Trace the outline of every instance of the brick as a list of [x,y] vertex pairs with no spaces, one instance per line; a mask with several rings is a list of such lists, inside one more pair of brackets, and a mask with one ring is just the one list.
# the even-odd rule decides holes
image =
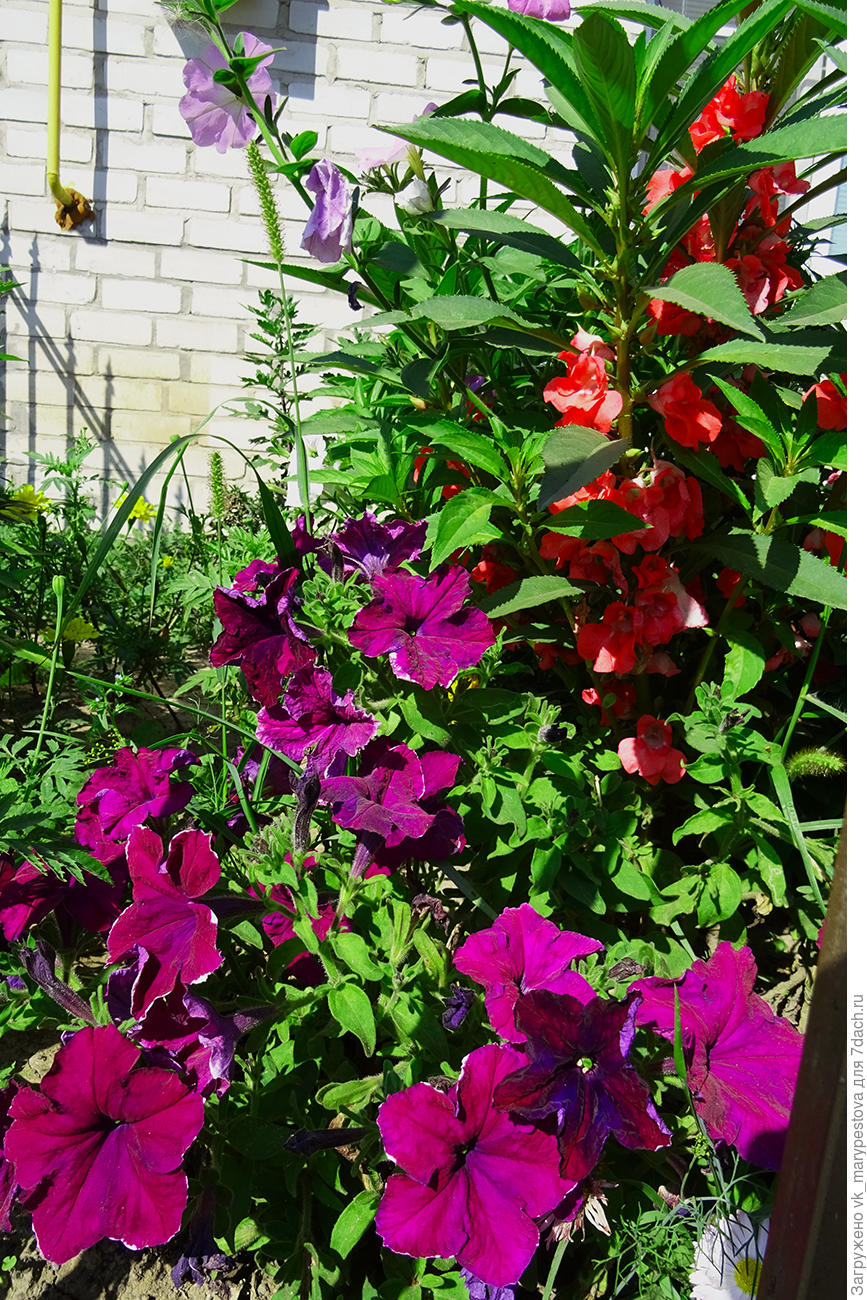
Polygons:
[[277,22],[280,7],[278,0],[240,0],[232,8],[228,15],[229,24],[234,28],[259,32],[274,28]]
[[175,249],[165,248],[160,253],[160,274],[163,279],[176,279],[203,284],[240,285],[243,274],[242,265],[237,256],[227,253],[214,253],[186,248]]
[[62,37],[65,65],[65,52],[70,49],[104,52],[105,17],[96,10],[64,3],[62,17]]
[[103,202],[112,203],[135,203],[137,198],[139,185],[139,178],[135,173],[122,171],[117,168],[109,167],[107,174],[99,177],[98,181],[104,188],[104,193],[99,196]]
[[319,41],[313,42],[295,40],[284,48],[276,50],[272,66],[272,74],[275,70],[279,73],[303,73],[325,78],[329,74],[331,58],[330,48]]
[[218,395],[209,383],[180,383],[171,386],[168,396],[168,412],[192,416],[202,420],[222,399],[222,395]]
[[[192,171],[194,175],[212,179],[217,178],[237,181],[250,179],[245,149],[228,149],[225,154],[220,154],[213,148],[202,148],[191,146]],[[268,151],[264,148],[262,156],[269,157]],[[157,148],[163,147],[160,143]]]
[[115,346],[105,346],[96,349],[96,363],[101,372],[111,371],[114,376],[147,379],[159,379],[174,380],[180,377],[180,358],[175,351],[161,351],[155,347],[145,350]]
[[[16,125],[9,123],[6,128],[5,143],[6,153],[11,157],[19,157],[35,159],[44,159],[46,150],[46,130],[44,125]],[[93,158],[93,139],[90,133],[71,131],[61,131],[60,156],[62,164],[71,163],[89,163]]]
[[347,118],[355,122],[369,120],[371,101],[370,91],[361,85],[338,82],[325,86],[321,82],[314,86],[312,98],[300,94],[297,103],[291,102],[286,112],[293,115],[288,119],[294,124],[295,115],[303,113],[314,116],[320,119],[315,125],[324,128],[328,121],[337,118]]
[[394,8],[388,8],[383,12],[379,39],[384,44],[393,44],[401,47],[412,46],[427,50],[454,50],[460,48],[464,39],[464,28],[458,23],[446,25],[440,20],[439,11],[425,10],[409,10],[399,6]]
[[105,22],[106,48],[113,54],[127,54],[150,59],[150,53],[148,37],[148,29],[139,22],[129,18],[121,18],[109,15]]
[[[48,50],[22,48],[16,49],[10,61],[15,82],[20,85],[32,84],[41,87],[47,85],[48,69]],[[62,59],[62,86],[78,89],[89,88],[93,83],[93,60],[92,55],[65,50]]]
[[126,276],[147,278],[155,275],[156,255],[150,249],[131,246],[124,247],[120,252],[115,242],[79,241],[75,248],[75,271],[89,271],[105,274],[117,273],[121,266]]
[[[270,288],[276,292],[278,287],[276,273],[256,265],[248,260],[244,264],[245,282],[250,288]],[[319,295],[327,291],[323,287],[297,281],[289,273],[286,278],[287,289],[290,294],[302,299],[307,295]],[[290,262],[295,261],[300,262],[305,255],[300,248],[300,230],[299,238],[291,243],[287,240],[287,255]]]
[[378,147],[379,140],[388,143],[388,137],[371,131],[369,127],[339,124],[334,124],[328,127],[327,146],[328,155],[340,154],[354,159],[359,150],[372,147],[374,136]]
[[206,354],[193,354],[190,358],[190,379],[193,383],[211,385],[217,382],[233,385],[238,391],[242,388],[241,379],[252,375],[253,368],[240,357],[225,357],[213,358]]
[[135,212],[110,205],[103,214],[102,231],[107,239],[117,242],[145,242],[149,244],[166,244],[176,246],[182,244],[184,220],[182,214],[170,213]]
[[423,90],[413,93],[402,94],[380,93],[375,96],[373,108],[373,121],[385,125],[396,125],[412,121],[423,112],[432,97]]
[[165,56],[176,58],[183,55],[181,39],[187,44],[187,38],[194,34],[196,30],[193,24],[180,21],[176,23],[170,21],[170,15],[167,11],[155,12],[155,23],[153,33],[153,53],[157,56]]
[[82,305],[93,301],[96,293],[96,282],[92,276],[79,273],[47,272],[40,275],[38,299],[40,305],[45,302],[74,305]]
[[292,31],[303,34],[349,40],[370,42],[374,41],[374,8],[369,5],[354,3],[350,5],[328,6],[312,3],[299,3],[295,0],[290,6],[290,26]]
[[123,312],[77,310],[70,313],[70,327],[74,336],[92,342],[120,342],[141,346],[149,344],[152,336],[152,323],[146,315],[134,310]]
[[19,292],[28,293],[28,282],[32,274],[36,278],[44,271],[64,271],[69,269],[74,244],[65,234],[42,234],[37,237],[28,232],[13,229],[8,236],[8,266],[13,273],[13,277],[24,284],[24,288]]
[[171,319],[159,320],[155,322],[157,347],[176,348],[183,350],[222,352],[234,353],[238,346],[238,325],[220,320],[211,321],[186,317],[182,319]]
[[[441,103],[445,97],[455,95],[465,88],[464,82],[474,79],[474,70],[471,62],[453,57],[428,57],[425,85],[436,92]],[[490,81],[495,80],[501,70],[501,64],[494,65],[489,60],[485,65],[486,78]]]
[[[120,377],[114,374],[112,366],[112,375],[110,381],[110,392],[104,394],[103,401],[110,402],[113,412],[121,410],[162,412],[165,385],[155,380],[136,377]],[[99,399],[95,391],[93,399],[95,406]]]
[[0,120],[23,122],[34,122],[41,123],[45,121],[47,106],[47,94],[44,89],[38,90],[7,86],[0,89]]
[[219,288],[206,285],[194,284],[192,288],[192,313],[196,315],[222,317],[246,322],[250,320],[250,314],[246,308],[246,304],[255,305],[258,301],[258,296],[254,291],[248,290]]
[[[135,455],[136,474],[141,473],[160,453],[173,435],[191,433],[191,422],[189,417],[182,415],[167,415],[152,413],[141,414],[133,410],[112,411],[112,436],[123,452],[123,442],[128,441],[132,444],[131,449]],[[149,487],[148,495],[154,490]]]
[[255,221],[243,221],[237,218],[220,220],[202,215],[194,214],[186,219],[186,242],[196,247],[223,249],[264,256],[267,245],[267,237],[260,223]]
[[142,95],[150,101],[159,96],[172,97],[176,103],[184,92],[181,65],[175,60],[170,60],[116,57],[112,50],[106,64],[106,87],[111,94],[123,91]]
[[110,131],[141,131],[143,123],[143,106],[140,100],[113,95],[109,97],[103,93],[96,93],[66,92],[62,99],[63,120],[70,126],[92,127],[98,124],[101,128],[107,126]]
[[113,134],[110,144],[110,155],[119,159],[122,165],[134,171],[157,174],[172,173],[182,174],[186,170],[188,151],[186,142],[166,139],[152,142],[144,141],[140,135],[127,135],[118,132]]
[[177,313],[181,306],[181,290],[179,286],[150,280],[135,281],[125,278],[103,278],[100,283],[102,305],[106,308],[116,310],[126,310],[145,313],[158,312]]
[[188,127],[178,111],[177,104],[155,103],[150,109],[152,128],[154,135],[165,136],[191,141],[191,137]]
[[4,4],[3,13],[4,27],[7,35],[14,34],[15,45],[26,43],[43,44],[47,41],[47,7],[22,9]]
[[221,183],[186,179],[174,180],[156,176],[148,176],[145,190],[147,206],[173,208],[181,211],[194,210],[229,213],[230,193],[228,186]]
[[54,200],[48,197],[39,200],[24,197],[20,198],[13,196],[6,201],[6,213],[10,230],[27,232],[32,239],[33,234],[40,238],[44,235],[54,235],[58,229],[54,218],[55,208]]
[[341,79],[354,81],[361,80],[394,86],[416,87],[418,80],[419,60],[417,55],[379,47],[365,52],[364,58],[360,61],[357,51],[340,47],[337,52],[337,76]]
[[47,186],[44,167],[38,163],[15,162],[17,163],[0,163],[0,192],[9,195],[14,194],[18,195],[41,196],[45,194]]

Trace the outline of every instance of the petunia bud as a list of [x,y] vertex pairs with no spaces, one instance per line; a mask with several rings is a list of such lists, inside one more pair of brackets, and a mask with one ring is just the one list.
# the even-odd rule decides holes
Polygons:
[[303,855],[309,844],[309,832],[312,813],[318,801],[321,789],[321,782],[318,772],[309,764],[297,784],[297,807],[293,827],[293,850],[296,855]]
[[55,974],[56,952],[44,939],[38,939],[34,950],[22,945],[17,951],[29,976],[68,1014],[91,1025],[96,1023],[90,1007],[67,985],[58,979]]

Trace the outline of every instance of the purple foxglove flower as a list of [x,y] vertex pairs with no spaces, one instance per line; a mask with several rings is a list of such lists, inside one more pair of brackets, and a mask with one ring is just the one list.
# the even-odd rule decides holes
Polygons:
[[15,870],[10,863],[0,868],[0,934],[10,942],[18,939],[51,912],[55,911],[58,924],[64,937],[72,936],[78,926],[94,932],[107,930],[121,911],[126,879],[126,866],[122,859],[110,865],[111,882],[95,877],[86,877],[83,885],[73,877],[63,880],[47,869],[41,870],[26,860]]
[[349,634],[349,641],[364,654],[373,657],[387,653],[392,669],[399,678],[416,682],[429,689],[436,685],[450,686],[460,671],[478,663],[484,652],[496,639],[490,621],[482,611],[465,605],[470,593],[470,578],[462,568],[450,566],[441,568],[426,578],[405,572],[398,572],[374,578],[371,583],[376,599],[358,613]]
[[315,195],[315,201],[301,240],[302,247],[318,260],[324,263],[335,263],[351,245],[353,222],[351,193],[346,179],[334,164],[324,158],[312,168],[305,185],[309,192]]
[[78,810],[75,829],[75,839],[106,866],[123,855],[123,844],[132,829],[150,819],[158,821],[182,810],[192,797],[193,789],[188,781],[170,782],[171,774],[200,760],[188,749],[153,750],[141,747],[136,753],[126,747],[116,752],[111,766],[97,769],[77,796]]
[[508,7],[514,12],[553,22],[564,22],[570,17],[570,0],[508,0]]
[[471,990],[452,983],[450,987],[451,992],[445,1003],[446,1009],[442,1016],[442,1022],[445,1029],[451,1031],[458,1030],[466,1018],[475,999],[475,993]]
[[554,1208],[573,1185],[559,1175],[556,1139],[499,1111],[491,1105],[494,1091],[525,1059],[511,1048],[487,1045],[466,1056],[460,1078],[447,1095],[422,1082],[389,1097],[379,1109],[378,1121],[386,1153],[403,1171],[389,1177],[376,1217],[377,1230],[390,1250],[415,1257],[456,1257],[459,1264],[484,1284],[501,1288],[517,1281],[538,1246],[539,1232],[533,1220]]
[[299,571],[294,569],[279,571],[258,595],[219,587],[214,591],[214,606],[223,629],[211,651],[211,662],[214,666],[237,664],[241,667],[252,695],[262,705],[275,704],[279,698],[283,678],[303,666],[314,663],[315,653],[292,616],[300,604],[295,591]]
[[462,820],[450,809],[439,806],[438,794],[453,784],[460,761],[459,756],[440,751],[421,755],[401,744],[390,749],[385,740],[377,740],[367,747],[359,763],[359,776],[330,778],[322,782],[322,799],[332,805],[332,816],[337,825],[357,830],[367,843],[380,866],[395,867],[408,858],[423,860],[441,860],[459,851],[464,845]]
[[[416,558],[423,548],[427,526],[426,522],[414,523],[398,520],[388,523],[381,522],[373,511],[367,510],[360,519],[349,520],[333,539],[343,556],[346,570],[359,572],[368,580],[392,571]],[[329,571],[325,561],[320,558],[320,564]]]
[[359,753],[377,732],[378,724],[372,716],[354,706],[352,690],[339,697],[333,693],[331,673],[324,669],[308,666],[299,669],[286,686],[282,704],[268,706],[258,714],[256,735],[263,744],[295,761],[301,762],[309,750],[309,766],[318,773],[323,775],[336,767],[345,771],[345,759]]
[[8,1109],[13,1121],[4,1141],[4,1154],[13,1163],[18,1183],[27,1191],[38,1246],[45,1258],[60,1265],[106,1236],[135,1249],[166,1243],[179,1229],[187,1198],[187,1181],[179,1166],[203,1124],[203,1102],[171,1071],[139,1067],[140,1053],[112,1026],[80,1029],[58,1052],[38,1091],[21,1087]]
[[674,990],[678,989],[687,1081],[699,1116],[704,1120],[711,1139],[728,1143],[752,1163],[771,1169],[780,1169],[803,1044],[803,1036],[753,991],[757,967],[750,948],[735,949],[726,941],[719,944],[709,962],[697,961],[677,981],[651,977],[632,983],[630,991],[642,994],[637,1013],[637,1024],[648,1025],[671,1041],[674,1036]]
[[107,937],[107,960],[110,964],[136,953],[138,965],[131,996],[132,1014],[139,1018],[155,999],[168,995],[178,979],[187,984],[199,982],[220,965],[222,958],[215,945],[217,929],[216,917],[208,906],[192,902],[217,884],[220,872],[219,862],[212,848],[212,837],[199,830],[186,830],[173,838],[163,863],[163,845],[158,835],[141,826],[130,834],[127,851],[134,901],[118,918]]
[[575,960],[603,949],[602,943],[576,932],[563,932],[551,921],[543,918],[527,903],[515,908],[507,908],[489,929],[470,936],[454,955],[455,967],[485,988],[485,1005],[491,1025],[500,1036],[513,1043],[523,1043],[526,1037],[515,1025],[515,1007],[522,996],[538,988],[571,995],[584,1005],[596,996],[594,990],[583,977],[570,969]]
[[596,998],[584,1005],[572,996],[540,990],[522,997],[515,1010],[517,1028],[525,1037],[529,1063],[498,1085],[493,1103],[505,1111],[536,1121],[548,1116],[556,1117],[563,1175],[577,1182],[587,1177],[595,1167],[609,1133],[628,1149],[656,1149],[670,1143],[670,1134],[655,1111],[647,1086],[627,1060],[634,1036],[637,999],[633,996],[621,1002]]
[[[200,58],[189,59],[183,70],[183,79],[188,92],[180,101],[179,109],[190,130],[194,143],[201,147],[215,145],[218,152],[225,153],[228,148],[244,147],[257,135],[258,128],[251,112],[230,87],[215,81],[214,73],[229,66],[224,56],[215,44],[210,43]],[[242,34],[245,57],[266,56],[247,77],[246,84],[258,108],[262,111],[267,96],[275,96],[274,86],[267,68],[273,59],[273,50],[248,32]]]

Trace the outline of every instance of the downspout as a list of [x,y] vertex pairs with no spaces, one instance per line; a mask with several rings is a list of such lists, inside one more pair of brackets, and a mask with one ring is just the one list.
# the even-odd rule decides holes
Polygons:
[[85,221],[93,221],[94,214],[89,202],[76,190],[62,186],[59,177],[59,148],[60,126],[62,4],[62,0],[50,0],[48,32],[49,61],[48,70],[48,96],[46,178],[50,190],[57,204],[55,219],[62,230],[71,230]]

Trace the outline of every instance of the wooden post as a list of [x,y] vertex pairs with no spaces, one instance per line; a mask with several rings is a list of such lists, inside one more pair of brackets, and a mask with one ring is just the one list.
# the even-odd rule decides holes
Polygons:
[[845,1205],[846,1027],[846,826],[844,820],[808,1021],[802,1058],[758,1293],[758,1300],[814,1300],[818,1297],[841,1297],[846,1294]]

